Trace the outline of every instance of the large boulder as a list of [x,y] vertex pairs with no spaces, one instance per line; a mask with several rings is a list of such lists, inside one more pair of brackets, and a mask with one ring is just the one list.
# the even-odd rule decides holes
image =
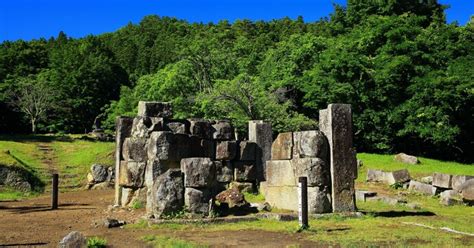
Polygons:
[[256,180],[257,173],[255,163],[254,161],[235,161],[233,162],[234,168],[234,178],[236,181],[243,182],[252,182]]
[[[321,159],[316,157],[313,158],[309,157],[304,158],[296,158],[291,161],[293,169],[295,172],[295,176],[298,181],[298,177],[307,177],[307,183],[309,187],[317,186],[321,187],[322,186],[330,184],[330,171],[329,164],[325,162],[325,161]],[[297,185],[297,182],[294,183]]]
[[463,183],[460,188],[461,194],[462,197],[465,202],[472,204],[474,203],[474,179],[470,179]]
[[119,186],[138,188],[142,187],[144,184],[145,179],[144,176],[146,167],[146,163],[144,162],[128,161],[121,161],[120,164]]
[[171,103],[167,102],[155,102],[139,101],[138,108],[138,116],[155,117],[173,118],[172,117],[172,107]]
[[219,160],[232,160],[236,157],[237,153],[237,145],[236,141],[222,141],[217,143],[216,152],[216,159]]
[[216,201],[217,201],[222,204],[227,204],[229,208],[238,207],[245,207],[249,205],[249,204],[245,199],[244,195],[235,187],[226,190],[219,193],[216,197]]
[[76,231],[72,231],[74,232],[71,232],[62,239],[59,243],[59,248],[80,248],[87,247],[87,241],[85,237],[82,233]]
[[256,143],[247,141],[240,141],[239,144],[239,150],[238,159],[242,161],[255,161],[256,159],[256,147],[257,147]]
[[320,131],[312,130],[314,131],[309,131],[293,132],[293,140],[294,144],[293,155],[294,158],[317,157],[324,159],[326,159],[328,155],[329,148],[329,144],[325,135]]
[[199,157],[197,158],[187,158],[181,160],[181,169],[185,176],[185,187],[195,187],[197,188],[202,187],[206,187],[211,186],[215,179],[215,163],[209,158],[205,158]]
[[131,160],[139,162],[144,162],[147,160],[146,145],[146,139],[142,138],[136,138],[130,137],[125,139],[122,150],[124,160],[127,161]]
[[216,140],[230,140],[234,139],[234,130],[230,122],[230,121],[221,120],[212,125],[212,138]]
[[462,184],[463,184],[467,181],[471,179],[474,179],[474,176],[458,175],[454,175],[452,178],[452,188],[457,191],[460,192]]
[[209,202],[211,199],[211,192],[207,189],[200,189],[187,187],[185,190],[185,207],[186,205],[188,211],[192,213],[195,213],[207,215],[209,211]]
[[412,164],[416,164],[420,163],[417,157],[410,155],[408,155],[404,153],[399,153],[394,156],[394,160],[403,163]]
[[151,205],[152,211],[151,211],[155,218],[159,218],[164,215],[173,213],[182,209],[184,205],[184,181],[183,174],[180,170],[176,169],[169,169],[168,171],[158,177],[158,178],[155,182],[151,191],[151,197],[152,203]]
[[93,164],[90,169],[91,172],[90,172],[94,183],[100,183],[108,180],[108,169],[106,166],[97,164]]
[[450,189],[452,186],[452,175],[439,173],[433,173],[433,180],[432,185],[437,187],[439,188]]
[[280,133],[272,144],[271,153],[271,159],[274,160],[288,160],[292,159],[293,151],[293,133],[289,132],[287,133]]
[[228,183],[232,181],[233,179],[233,170],[232,163],[229,161],[214,161],[215,166],[216,170],[216,178],[217,182],[226,183]]

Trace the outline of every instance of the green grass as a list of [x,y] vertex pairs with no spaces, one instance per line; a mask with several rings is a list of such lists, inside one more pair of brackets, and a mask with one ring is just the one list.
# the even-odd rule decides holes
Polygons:
[[0,201],[16,200],[21,199],[33,197],[37,196],[40,194],[37,192],[24,192],[9,188],[10,187],[1,187],[0,190]]
[[265,202],[265,198],[263,194],[255,194],[246,192],[244,193],[243,193],[245,198],[247,202],[254,203],[263,203]]
[[382,155],[376,154],[358,153],[357,158],[363,161],[363,166],[359,168],[358,182],[366,181],[367,169],[377,169],[391,171],[403,169],[407,169],[412,177],[418,178],[431,175],[435,172],[457,175],[474,175],[474,164],[464,164],[453,162],[449,162],[419,157],[421,163],[416,165],[406,164],[394,161],[394,155]]
[[148,235],[143,237],[143,240],[151,244],[155,247],[160,248],[203,248],[208,246],[206,246],[197,244],[177,238],[168,236]]
[[107,240],[99,237],[92,237],[87,239],[87,247],[90,248],[105,248],[107,245]]

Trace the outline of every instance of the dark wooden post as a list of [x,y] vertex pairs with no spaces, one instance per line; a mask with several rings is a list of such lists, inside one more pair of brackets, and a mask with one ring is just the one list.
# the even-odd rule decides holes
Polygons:
[[52,185],[52,208],[53,210],[58,208],[58,183],[59,181],[58,174],[54,173],[56,174],[53,174]]
[[308,204],[307,183],[307,177],[299,177],[298,184],[298,188],[299,198],[298,196],[299,202],[299,224],[301,229],[306,229],[309,227],[308,220]]

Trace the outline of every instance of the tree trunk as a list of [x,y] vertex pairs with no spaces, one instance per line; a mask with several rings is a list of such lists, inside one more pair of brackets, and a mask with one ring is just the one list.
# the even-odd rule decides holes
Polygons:
[[36,134],[36,120],[37,119],[33,118],[31,120],[31,129],[33,134]]

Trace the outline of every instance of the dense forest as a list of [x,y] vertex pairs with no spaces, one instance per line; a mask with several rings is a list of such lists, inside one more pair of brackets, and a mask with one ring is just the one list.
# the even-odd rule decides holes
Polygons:
[[316,22],[305,22],[303,18],[260,21],[238,20],[232,23],[225,20],[215,23],[192,23],[168,17],[147,16],[138,24],[129,24],[115,32],[75,39],[62,32],[57,37],[28,41],[6,41],[0,44],[0,133],[49,132],[83,133],[90,131],[95,119],[101,119],[104,128],[113,129],[114,118],[119,115],[134,115],[138,100],[172,101],[176,118],[200,117],[209,118],[227,118],[233,120],[240,132],[245,132],[246,122],[251,119],[264,119],[272,121],[275,131],[280,131],[315,128],[319,111],[329,103],[351,103],[353,108],[357,151],[378,152],[403,152],[473,163],[474,101],[474,20],[465,25],[447,24],[444,12],[446,7],[433,0],[416,1],[406,0],[349,0],[346,6],[335,5],[331,15]]

